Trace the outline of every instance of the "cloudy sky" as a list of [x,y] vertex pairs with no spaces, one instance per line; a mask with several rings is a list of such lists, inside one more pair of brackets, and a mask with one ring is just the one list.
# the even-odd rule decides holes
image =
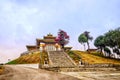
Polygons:
[[[0,63],[3,62],[7,62],[9,58],[10,59],[14,59],[18,57],[22,52],[26,51],[26,47],[24,46],[31,44],[35,44],[35,39],[37,38],[41,38],[45,35],[49,33],[51,33],[56,36],[59,29],[62,29],[67,32],[70,37],[70,42],[67,46],[73,46],[73,49],[83,49],[82,45],[78,43],[78,36],[85,31],[90,31],[90,35],[91,35],[95,38],[100,35],[105,33],[106,32],[111,29],[114,29],[120,26],[120,0],[0,0]],[[91,47],[94,48],[93,43],[94,41],[91,42]]]

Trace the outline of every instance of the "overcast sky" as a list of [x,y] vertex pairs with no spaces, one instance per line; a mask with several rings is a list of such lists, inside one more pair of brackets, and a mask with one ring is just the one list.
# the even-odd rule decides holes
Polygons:
[[[83,49],[83,45],[79,44],[78,41],[78,36],[85,31],[90,31],[90,35],[94,37],[94,39],[98,36],[105,33],[106,32],[111,29],[114,29],[120,26],[120,0],[0,0],[0,63],[3,62],[7,62],[9,58],[10,59],[14,59],[18,57],[22,52],[26,51],[26,47],[24,46],[31,44],[35,45],[35,39],[37,38],[41,38],[49,33],[51,33],[56,36],[59,29],[61,29],[67,32],[70,37],[70,43],[67,45],[73,47],[73,49]],[[91,43],[91,47],[94,48],[93,44],[94,40]]]

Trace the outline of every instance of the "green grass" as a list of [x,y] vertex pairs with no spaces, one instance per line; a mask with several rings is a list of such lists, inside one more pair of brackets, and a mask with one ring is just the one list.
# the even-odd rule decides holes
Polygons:
[[8,64],[17,64],[17,60],[14,60],[7,63]]

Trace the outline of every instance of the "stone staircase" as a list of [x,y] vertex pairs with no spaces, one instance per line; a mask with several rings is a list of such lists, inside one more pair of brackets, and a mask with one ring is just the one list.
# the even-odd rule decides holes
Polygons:
[[61,67],[59,68],[65,67],[63,68],[67,67],[65,68],[74,67],[76,66],[76,65],[72,59],[67,55],[68,54],[62,51],[50,51],[48,52],[49,60],[49,66],[52,67]]

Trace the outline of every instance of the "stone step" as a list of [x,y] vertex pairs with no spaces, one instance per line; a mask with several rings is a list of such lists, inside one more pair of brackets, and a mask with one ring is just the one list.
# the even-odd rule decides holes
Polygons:
[[55,67],[71,67],[75,66],[75,65],[72,60],[72,59],[69,58],[67,54],[68,53],[66,53],[62,51],[49,51],[48,53],[49,59],[51,62],[50,66]]

